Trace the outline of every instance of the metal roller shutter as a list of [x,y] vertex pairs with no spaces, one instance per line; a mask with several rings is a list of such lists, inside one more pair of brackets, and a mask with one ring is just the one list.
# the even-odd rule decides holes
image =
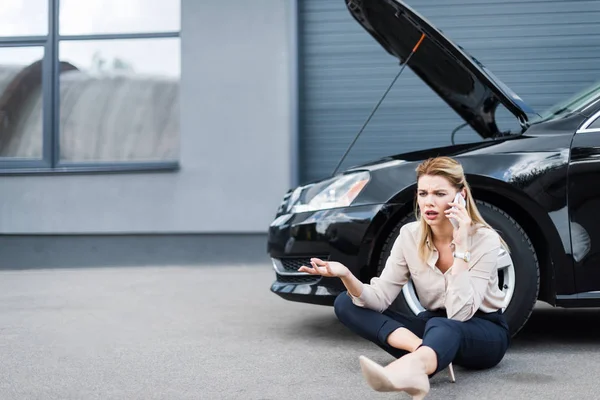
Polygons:
[[[480,61],[538,112],[590,84],[600,79],[600,2],[595,0],[526,0],[522,1],[476,0],[408,0],[408,4]],[[300,0],[299,14],[300,40],[299,66],[300,80],[300,183],[330,175],[348,146],[400,68],[396,59],[384,51],[350,15],[342,0]],[[342,165],[342,169],[383,156],[435,146],[449,145],[451,130],[464,121],[407,68],[406,68]],[[460,143],[482,140],[469,126],[457,132],[455,142]]]

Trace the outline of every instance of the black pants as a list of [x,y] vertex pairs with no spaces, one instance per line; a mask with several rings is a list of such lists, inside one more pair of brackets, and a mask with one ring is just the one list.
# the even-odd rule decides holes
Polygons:
[[499,312],[487,314],[480,312],[470,319],[464,322],[448,319],[443,310],[437,311],[424,311],[417,316],[407,315],[389,310],[380,313],[376,311],[354,305],[346,292],[342,292],[336,299],[334,305],[335,313],[339,320],[351,330],[362,337],[376,344],[393,356],[398,358],[408,353],[406,351],[394,348],[387,343],[388,336],[397,329],[403,327],[409,330],[423,340],[422,346],[427,346],[433,349],[437,355],[437,368],[431,376],[444,369],[451,363],[472,369],[481,369],[490,368],[498,364],[504,356],[510,343],[510,335],[508,326],[503,315]]

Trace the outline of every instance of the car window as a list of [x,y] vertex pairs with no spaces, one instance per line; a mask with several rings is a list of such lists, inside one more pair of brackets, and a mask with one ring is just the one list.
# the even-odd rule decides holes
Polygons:
[[597,129],[600,130],[600,116],[599,118],[595,118],[597,119],[591,124],[587,127],[587,130]]
[[539,114],[539,118],[533,120],[532,123],[547,121],[560,117],[562,117],[573,112],[583,110],[588,105],[600,98],[600,81],[598,81],[575,94],[566,100],[558,103],[552,106],[543,112]]

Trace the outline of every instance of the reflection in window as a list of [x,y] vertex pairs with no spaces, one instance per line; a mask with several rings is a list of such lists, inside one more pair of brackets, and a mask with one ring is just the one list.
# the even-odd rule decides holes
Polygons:
[[597,118],[593,123],[589,125],[587,129],[599,129],[600,131],[600,118]]
[[48,35],[48,0],[2,0],[0,10],[0,36],[17,36]]
[[142,39],[91,41],[64,41],[60,43],[59,54],[63,67],[60,77],[60,146],[61,160],[71,162],[122,161],[174,161],[178,159],[179,118],[180,44],[179,38],[162,39]]
[[540,114],[539,118],[535,119],[530,122],[534,123],[548,121],[572,112],[584,109],[600,94],[600,81],[597,81],[581,90],[567,99],[551,106]]
[[180,0],[60,0],[60,35],[69,35],[123,33],[169,31],[180,31]]
[[41,159],[42,155],[43,132],[42,91],[42,60],[44,56],[44,48],[36,47],[15,48],[4,47],[0,49],[0,157],[25,158]]

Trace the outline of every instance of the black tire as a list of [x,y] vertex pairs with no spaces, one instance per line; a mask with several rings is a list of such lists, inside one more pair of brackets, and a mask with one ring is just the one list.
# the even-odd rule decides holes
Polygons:
[[[532,312],[538,297],[540,276],[538,258],[533,246],[528,236],[519,224],[505,212],[487,202],[476,201],[480,212],[485,220],[495,229],[508,244],[514,267],[515,287],[512,298],[504,313],[512,336],[516,335],[526,323]],[[381,274],[401,227],[407,223],[415,221],[414,215],[410,214],[402,219],[385,239],[377,268],[377,277]],[[414,311],[407,304],[404,293],[402,291],[390,308],[414,315]],[[503,286],[502,278],[499,286]]]

